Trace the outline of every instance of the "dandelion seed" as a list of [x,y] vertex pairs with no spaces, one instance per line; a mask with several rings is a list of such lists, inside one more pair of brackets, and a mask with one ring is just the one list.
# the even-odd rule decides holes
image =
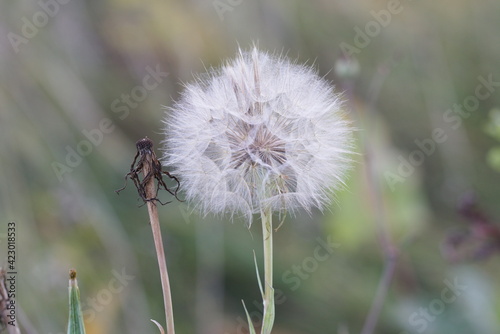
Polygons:
[[253,214],[268,208],[272,211],[294,211],[300,207],[308,211],[313,207],[322,208],[332,200],[331,192],[342,186],[346,171],[351,163],[352,131],[349,123],[343,116],[341,98],[327,81],[319,77],[312,68],[292,63],[286,59],[260,52],[255,48],[249,53],[240,52],[238,56],[218,70],[213,69],[204,77],[187,86],[181,98],[170,111],[166,124],[165,161],[181,179],[181,184],[188,200],[198,206],[203,213],[216,213],[243,214],[251,224]]

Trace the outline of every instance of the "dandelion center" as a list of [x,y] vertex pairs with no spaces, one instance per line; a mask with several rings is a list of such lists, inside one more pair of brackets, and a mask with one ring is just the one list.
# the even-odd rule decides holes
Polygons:
[[237,169],[243,166],[246,168],[260,166],[269,169],[273,169],[285,163],[286,159],[285,143],[280,139],[269,131],[265,125],[251,125],[244,123],[237,127],[237,131],[232,131],[227,134],[232,151],[231,160],[231,167]]

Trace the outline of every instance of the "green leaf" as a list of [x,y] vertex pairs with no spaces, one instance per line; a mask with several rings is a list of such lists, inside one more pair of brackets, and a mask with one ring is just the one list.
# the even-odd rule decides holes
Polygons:
[[257,278],[259,287],[263,301],[265,298],[265,297],[261,281],[260,276],[260,275],[256,258],[255,251],[253,252],[254,256],[254,263],[255,265]]
[[69,291],[69,317],[67,334],[85,334],[85,330],[81,308],[79,290],[76,278],[76,271],[72,269],[70,270]]
[[256,332],[251,319],[248,312],[245,304],[243,300],[242,299],[243,307],[244,307],[247,318],[247,320],[249,328],[250,334],[256,334]]

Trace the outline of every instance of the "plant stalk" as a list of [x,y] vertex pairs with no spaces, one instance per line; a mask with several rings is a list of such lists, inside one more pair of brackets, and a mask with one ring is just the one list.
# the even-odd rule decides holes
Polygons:
[[263,322],[261,330],[261,334],[270,334],[274,323],[275,313],[274,297],[273,278],[273,240],[272,213],[271,209],[267,208],[261,211],[264,258],[264,293],[263,300],[264,298]]
[[[378,235],[379,241],[384,257],[384,267],[375,296],[364,324],[361,334],[373,334],[377,325],[387,294],[395,272],[397,261],[397,249],[392,240],[389,229],[387,225],[384,208],[383,193],[375,171],[375,156],[372,143],[369,139],[369,134],[365,133],[361,140],[365,152],[365,171],[367,175],[369,196],[373,213],[375,227]],[[368,108],[369,112],[366,120],[358,110],[359,121],[366,124],[360,128],[367,129],[371,129],[370,125],[376,124],[375,113],[375,105],[388,74],[388,71],[378,71],[372,80],[369,91]],[[354,103],[354,82],[345,82],[343,87],[347,94],[351,110],[355,110]]]
[[[158,262],[161,279],[165,311],[167,334],[175,334],[174,323],[173,310],[170,286],[162,238],[157,207],[155,201],[152,200],[147,202],[147,205],[154,241]],[[150,199],[156,198],[157,192],[154,177],[151,177],[145,187],[146,196]],[[154,172],[151,169],[152,163],[151,156],[148,156],[148,161],[143,166],[143,171],[144,179],[149,174]]]

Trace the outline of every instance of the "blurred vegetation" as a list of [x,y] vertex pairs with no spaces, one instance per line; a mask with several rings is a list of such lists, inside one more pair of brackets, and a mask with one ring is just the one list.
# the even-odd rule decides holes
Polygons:
[[[0,254],[4,257],[6,224],[15,220],[17,227],[18,304],[22,306],[20,322],[26,333],[64,333],[67,319],[67,269],[77,268],[87,333],[157,333],[151,318],[164,323],[159,275],[146,210],[138,207],[137,195],[132,185],[118,196],[113,191],[121,187],[135,152],[135,141],[147,135],[161,148],[164,111],[178,96],[183,84],[199,73],[257,42],[261,49],[285,53],[291,58],[312,64],[350,98],[350,114],[358,130],[360,156],[345,191],[339,193],[329,212],[289,217],[275,236],[275,287],[283,292],[278,299],[275,333],[360,333],[368,313],[385,263],[375,221],[380,218],[387,226],[399,258],[375,333],[464,333],[491,334],[500,332],[500,268],[494,251],[473,261],[461,257],[450,263],[446,247],[452,230],[469,234],[478,247],[492,237],[472,231],[476,223],[456,212],[463,196],[473,190],[481,209],[494,225],[500,213],[498,110],[500,98],[497,86],[454,129],[444,118],[448,110],[474,96],[482,78],[500,81],[500,2],[493,0],[402,1],[399,9],[378,32],[373,29],[367,45],[358,50],[359,74],[355,77],[338,76],[333,67],[342,56],[342,42],[354,46],[358,28],[363,31],[381,10],[388,10],[390,1],[355,1],[325,0],[305,1],[151,0],[67,1],[1,1],[0,6],[0,197]],[[253,263],[253,248],[260,259],[259,226],[247,230],[244,224],[192,213],[185,203],[176,202],[159,208],[172,287],[176,325],[178,333],[244,333],[238,328],[244,323],[243,298],[251,313],[257,312],[260,301]],[[414,142],[432,138],[435,129],[443,129],[447,137],[402,181],[389,186],[387,172],[396,173],[401,163],[420,147]],[[438,309],[447,281],[457,280],[467,288],[455,300]],[[325,261],[314,259],[316,247],[329,238],[339,245]],[[434,318],[424,323],[410,320],[422,308],[434,307]],[[160,70],[169,76],[157,76],[157,87],[152,88],[151,72]],[[312,269],[301,278],[292,271],[296,266]],[[66,160],[73,149],[86,153],[80,159]],[[94,135],[95,144],[87,145],[85,133]],[[142,89],[147,76],[150,89]]]

